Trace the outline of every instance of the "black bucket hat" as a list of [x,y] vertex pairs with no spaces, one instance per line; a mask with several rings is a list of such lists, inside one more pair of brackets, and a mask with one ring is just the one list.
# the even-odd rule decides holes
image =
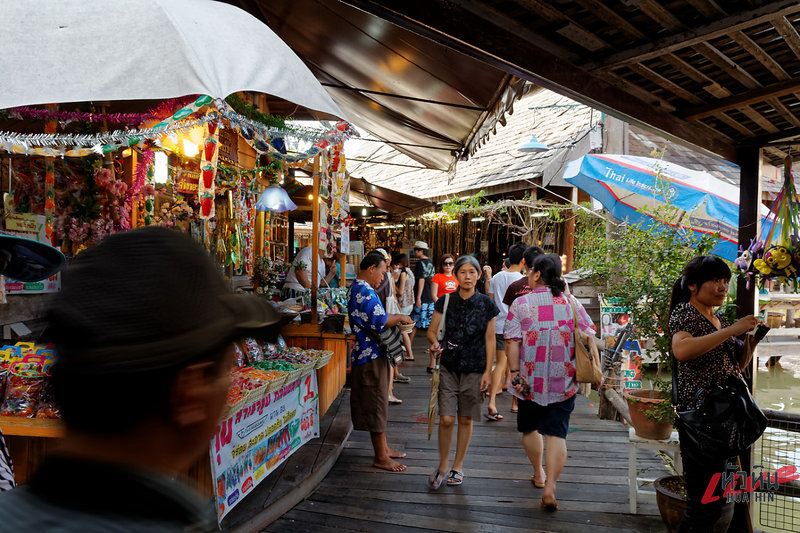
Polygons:
[[4,234],[0,234],[0,274],[21,282],[33,282],[45,279],[57,273],[65,265],[65,258],[61,251],[47,244],[21,237]]
[[162,227],[150,227],[108,236],[98,245],[79,254],[65,270],[61,292],[54,297],[49,310],[46,339],[55,343],[59,364],[80,368],[87,373],[138,372],[180,366],[214,353],[234,339],[250,336],[269,340],[277,335],[279,315],[266,300],[250,295],[233,295],[206,251],[186,235]]

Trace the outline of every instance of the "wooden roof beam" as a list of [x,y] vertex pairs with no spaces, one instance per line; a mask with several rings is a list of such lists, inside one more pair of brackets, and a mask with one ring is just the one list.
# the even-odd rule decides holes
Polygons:
[[649,68],[639,64],[635,64],[628,67],[634,72],[651,81],[660,87],[674,94],[680,98],[692,104],[697,105],[703,103],[703,100],[691,92],[686,90],[660,74]]
[[701,85],[704,91],[718,99],[728,97],[732,94],[730,91],[723,87],[703,73],[699,71],[688,63],[673,54],[667,54],[659,59],[668,64],[688,77]]
[[693,48],[707,59],[748,89],[752,89],[762,86],[755,78],[727,56],[720,51],[715,47],[705,42],[694,44]]
[[595,13],[595,15],[610,26],[616,28],[633,40],[646,40],[646,35],[611,8],[607,6],[605,1],[599,0],[576,0],[587,11]]
[[430,0],[424,4],[402,0],[341,0],[347,3],[519,77],[646,129],[734,162],[738,158],[736,148],[707,130],[680,119],[656,106],[651,105],[612,85],[606,77],[591,74],[575,66],[574,59],[565,60],[549,48],[536,45],[518,34],[521,25],[508,17],[488,16],[486,6],[472,0]]
[[729,15],[713,0],[688,0],[688,3],[692,5],[695,9],[708,19],[713,20],[719,17],[723,17]]
[[792,140],[800,138],[800,127],[796,128],[787,128],[775,133],[753,137],[747,140],[745,144],[749,146],[757,146],[759,147],[786,140]]
[[677,32],[685,29],[685,25],[682,23],[669,11],[661,5],[663,3],[652,0],[640,0],[635,3],[635,7],[666,29]]
[[768,133],[775,133],[779,131],[779,129],[756,110],[749,106],[746,106],[738,110],[761,128]]
[[516,2],[532,13],[537,15],[549,21],[557,24],[562,23],[563,25],[554,31],[555,32],[589,51],[593,52],[601,49],[610,48],[609,44],[596,35],[580,25],[564,14],[558,9],[551,6],[549,2],[544,2],[540,0],[518,0]]
[[678,115],[687,120],[694,120],[714,115],[717,115],[723,112],[739,108],[766,100],[766,99],[778,97],[793,93],[800,90],[800,79],[788,79],[774,84],[754,89],[737,95],[722,99],[712,104],[690,108],[680,111]]
[[765,101],[772,107],[790,124],[795,127],[800,127],[800,119],[793,114],[787,107],[782,104],[778,98],[772,98]]
[[701,26],[687,30],[677,34],[607,56],[601,63],[585,63],[585,68],[592,70],[600,68],[611,69],[630,64],[640,62],[657,57],[719,37],[734,31],[740,31],[800,11],[800,4],[795,0],[778,0],[745,12],[737,13],[728,17],[720,18]]
[[770,21],[772,24],[783,38],[786,43],[798,58],[800,58],[800,35],[791,23],[790,24],[784,15]]
[[776,77],[778,81],[790,78],[789,74],[785,71],[781,65],[776,61],[755,42],[747,35],[740,31],[731,32],[730,37],[757,60]]

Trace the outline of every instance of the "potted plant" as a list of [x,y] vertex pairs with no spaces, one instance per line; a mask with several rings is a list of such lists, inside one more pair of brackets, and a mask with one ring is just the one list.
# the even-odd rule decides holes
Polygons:
[[666,526],[669,533],[676,533],[677,530],[686,508],[686,490],[684,481],[682,476],[678,475],[669,475],[658,478],[654,481],[653,486],[656,492],[656,497],[659,510],[662,520]]
[[303,261],[287,263],[281,258],[271,259],[265,256],[261,256],[256,258],[253,264],[253,274],[251,279],[253,283],[254,291],[258,294],[262,294],[269,298],[273,298],[279,295],[279,287],[287,272],[293,267],[296,269],[304,269],[307,267]]
[[658,371],[649,389],[626,391],[624,395],[630,408],[630,413],[637,435],[643,438],[665,439],[671,434],[674,417],[671,374],[672,366],[671,339],[667,333],[669,324],[669,307],[673,283],[682,273],[682,269],[691,258],[705,254],[717,240],[712,235],[696,240],[676,224],[670,224],[681,214],[668,204],[648,213],[655,220],[661,222],[650,225],[611,224],[609,232],[604,224],[578,222],[576,236],[576,263],[581,267],[594,271],[602,284],[601,291],[615,300],[615,304],[630,309],[637,339],[648,339],[648,351],[657,361]]

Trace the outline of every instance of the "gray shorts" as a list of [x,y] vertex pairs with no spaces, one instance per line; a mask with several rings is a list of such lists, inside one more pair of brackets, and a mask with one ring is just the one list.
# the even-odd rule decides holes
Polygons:
[[458,374],[440,366],[440,377],[438,397],[438,407],[440,416],[459,416],[472,418],[473,420],[480,419],[483,398],[480,389],[481,373],[475,372],[469,372]]
[[504,334],[496,334],[496,350],[499,351],[504,351],[505,349],[505,339],[503,335]]

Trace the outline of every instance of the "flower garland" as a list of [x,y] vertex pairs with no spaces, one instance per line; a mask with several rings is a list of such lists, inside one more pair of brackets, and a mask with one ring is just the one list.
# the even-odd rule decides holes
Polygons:
[[138,125],[147,120],[151,120],[154,117],[148,113],[97,113],[73,111],[52,111],[24,106],[13,108],[7,110],[8,117],[13,119],[24,120],[28,119],[37,120],[55,120],[63,127],[72,122],[79,121],[93,123],[99,123],[106,122],[131,126]]
[[6,110],[4,114],[13,119],[24,120],[29,119],[36,120],[57,121],[61,127],[77,121],[92,123],[100,123],[105,122],[130,126],[137,126],[149,120],[166,115],[171,115],[177,107],[181,109],[199,97],[196,95],[165,100],[153,109],[143,113],[102,113],[71,111],[57,111],[26,106],[17,107]]
[[[78,134],[26,134],[0,131],[0,150],[16,154],[48,156],[82,156],[109,153],[125,146],[143,145],[144,141],[158,138],[162,135],[190,129],[196,126],[211,123],[215,127],[223,117],[233,129],[237,129],[255,149],[291,166],[299,166],[328,147],[358,134],[346,121],[341,121],[331,130],[323,134],[318,131],[305,128],[293,128],[289,130],[265,126],[235,112],[224,100],[213,98],[203,95],[151,127],[131,130],[119,130],[90,135]],[[304,153],[293,155],[284,154],[274,146],[285,137],[295,138],[313,142],[313,146]],[[184,120],[209,105],[213,100],[218,110],[190,121]]]

